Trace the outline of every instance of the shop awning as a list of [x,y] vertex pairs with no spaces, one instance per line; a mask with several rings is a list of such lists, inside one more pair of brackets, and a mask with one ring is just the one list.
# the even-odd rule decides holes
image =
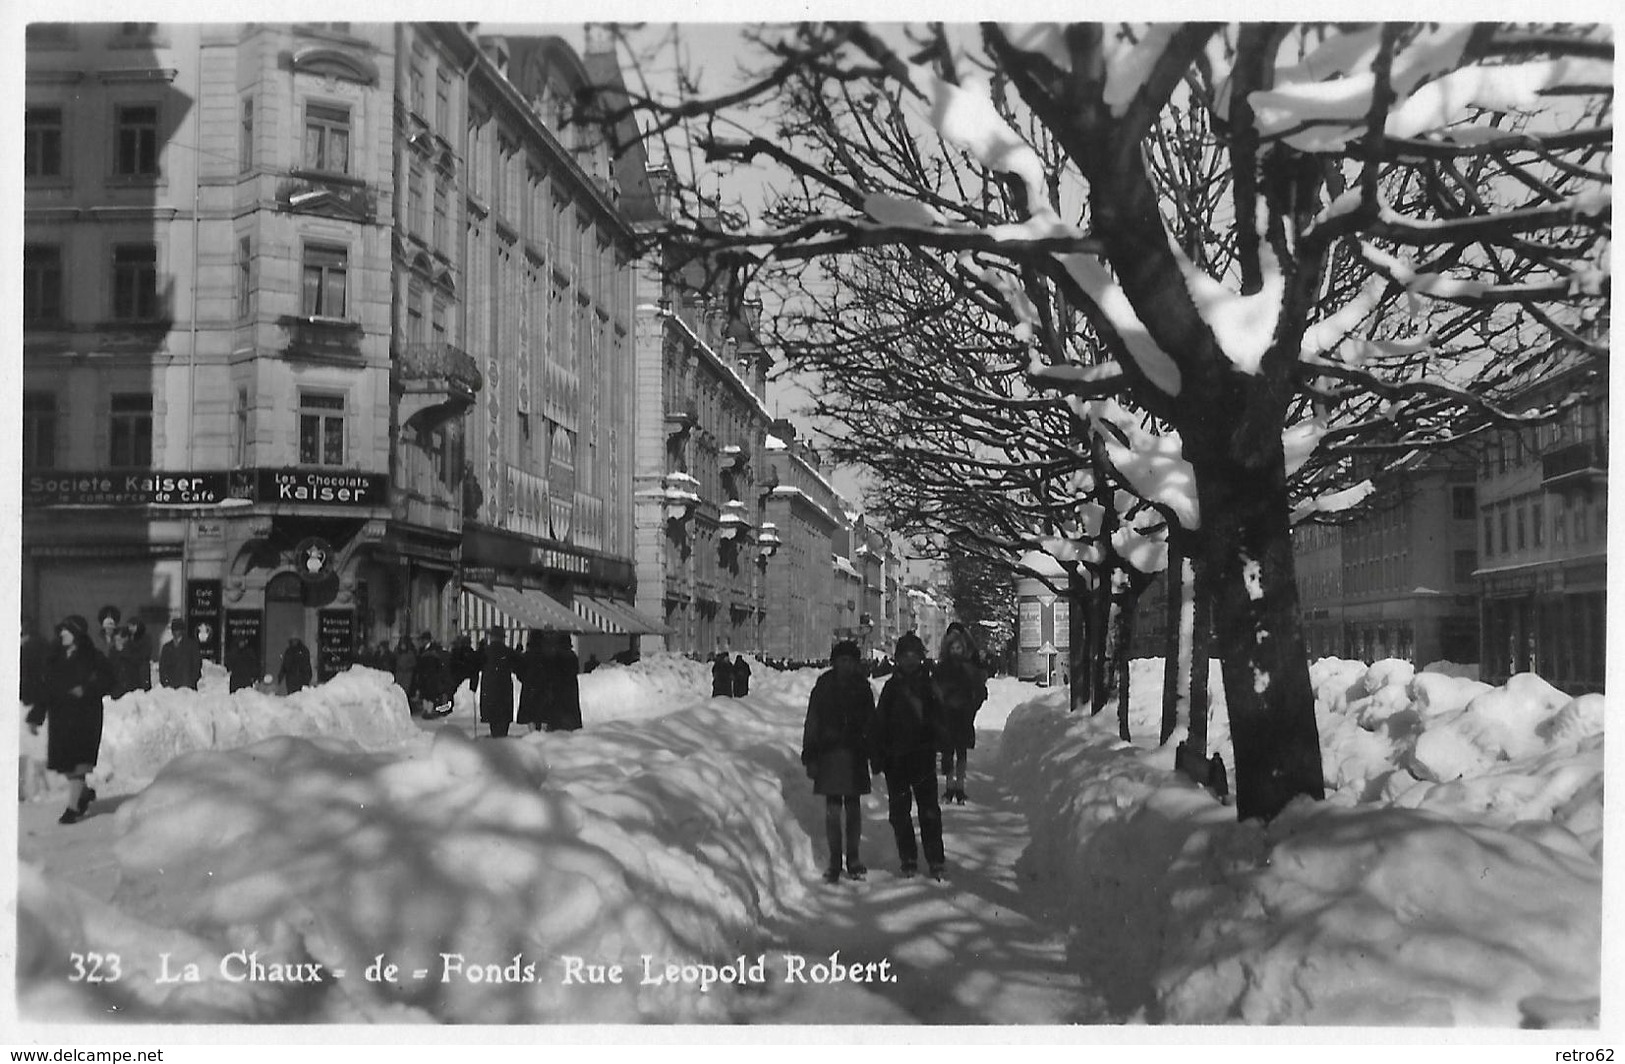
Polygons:
[[[464,583],[463,616],[470,622],[463,627],[477,630],[499,623],[509,628],[592,634],[608,634],[604,628],[596,625],[580,614],[540,591],[493,586],[477,583]],[[469,598],[476,600],[476,604],[468,603]]]
[[590,596],[576,595],[572,601],[576,611],[606,631],[615,634],[633,635],[638,634],[668,634],[672,629],[628,605]]

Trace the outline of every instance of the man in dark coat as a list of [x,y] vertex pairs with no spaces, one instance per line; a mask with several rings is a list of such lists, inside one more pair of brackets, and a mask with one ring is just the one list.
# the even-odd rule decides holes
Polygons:
[[27,718],[31,733],[36,734],[41,723],[48,724],[47,769],[67,776],[70,785],[69,802],[58,823],[71,824],[82,819],[97,796],[85,779],[97,764],[103,725],[103,698],[110,686],[109,666],[96,648],[84,618],[74,614],[56,626],[58,644],[46,660],[40,686],[39,700]]
[[471,683],[472,690],[479,695],[479,715],[481,721],[489,724],[492,737],[504,737],[508,735],[514,714],[513,685],[516,670],[520,667],[518,656],[505,642],[505,631],[500,625],[493,625],[488,631],[486,639],[478,651],[478,669]]
[[290,636],[288,644],[283,653],[276,678],[282,683],[286,695],[293,695],[311,683],[313,673],[310,653],[308,648],[298,636]]
[[940,879],[944,875],[945,861],[936,773],[936,754],[943,744],[942,712],[929,674],[924,667],[924,645],[917,635],[908,632],[898,640],[895,651],[896,672],[888,680],[877,703],[873,768],[884,774],[888,795],[889,819],[894,831],[903,876],[911,876],[917,872],[917,853],[910,799],[918,805],[919,835],[932,877]]
[[726,652],[718,651],[714,656],[712,668],[713,682],[712,697],[732,696],[734,680],[732,667]]
[[517,672],[521,685],[516,723],[528,726],[532,731],[541,730],[544,723],[545,690],[548,682],[548,671],[546,666],[547,646],[547,633],[538,629],[530,629],[524,651],[519,656]]
[[229,673],[229,688],[232,692],[251,687],[259,680],[262,675],[259,656],[251,638],[246,635],[240,635],[226,654],[224,663]]
[[830,883],[840,879],[844,849],[846,877],[860,880],[867,872],[859,857],[861,830],[861,797],[872,791],[868,760],[871,755],[875,707],[873,693],[863,669],[858,644],[843,640],[832,651],[832,668],[820,675],[811,693],[804,729],[801,760],[814,786],[814,793],[826,798],[826,837],[830,858],[823,878]]
[[189,634],[184,619],[176,618],[170,622],[171,640],[160,650],[159,667],[159,682],[163,687],[196,689],[201,678],[202,652],[197,640]]
[[742,653],[735,657],[732,665],[733,681],[733,687],[732,694],[736,697],[742,697],[748,695],[751,671]]
[[108,657],[110,684],[108,692],[109,697],[116,698],[135,690],[146,690],[150,688],[151,682],[149,661],[142,641],[138,643],[131,629],[137,627],[139,621],[115,630],[113,638],[113,650]]
[[417,689],[416,698],[425,719],[432,719],[449,714],[454,689],[449,689],[450,670],[446,653],[433,638],[428,630],[420,633],[416,667],[414,676]]

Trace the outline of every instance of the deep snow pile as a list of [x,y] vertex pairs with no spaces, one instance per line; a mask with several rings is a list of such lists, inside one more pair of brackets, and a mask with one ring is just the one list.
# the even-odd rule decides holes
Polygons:
[[1240,823],[1202,789],[1169,774],[1171,750],[1156,747],[1161,663],[1139,663],[1131,706],[1132,745],[1117,740],[1114,715],[1068,715],[1060,691],[1028,704],[1010,716],[1003,745],[1006,779],[1024,789],[1034,836],[1029,868],[1049,882],[1078,927],[1075,951],[1119,1015],[1172,1023],[1579,1025],[1596,1023],[1600,975],[1602,792],[1602,697],[1566,698],[1533,676],[1515,677],[1500,689],[1386,660],[1371,666],[1327,658],[1311,667],[1329,792],[1326,802],[1296,802],[1266,828]]
[[[133,692],[105,703],[104,728],[97,769],[92,778],[99,793],[107,797],[132,793],[152,780],[166,763],[186,752],[239,747],[275,736],[340,737],[369,750],[396,745],[416,735],[404,694],[388,674],[367,668],[355,667],[318,686],[287,697],[262,694],[249,688],[229,693],[220,667],[208,663],[200,691],[159,688]],[[20,738],[19,798],[34,801],[56,796],[66,786],[59,775],[45,773],[47,728],[32,736],[24,726]]]
[[[274,738],[229,751],[198,751],[175,759],[118,812],[120,883],[110,906],[51,882],[24,865],[20,903],[19,1007],[24,1016],[93,1018],[115,1003],[124,1017],[197,1022],[597,1022],[726,1020],[732,989],[641,983],[641,959],[717,962],[754,950],[762,922],[799,897],[813,854],[787,803],[810,800],[797,756],[800,718],[813,673],[762,678],[752,700],[715,699],[610,723],[586,731],[471,740],[452,727],[392,751],[364,752],[333,739]],[[328,980],[314,985],[231,981],[220,964],[235,951],[257,952],[261,964],[320,965]],[[122,952],[127,976],[115,984],[66,986],[61,979],[60,957],[88,948]],[[565,986],[560,976],[565,955],[628,967],[622,986]],[[674,691],[669,663],[653,662],[641,689]],[[197,964],[199,983],[159,983],[161,956],[172,975]],[[400,968],[392,979],[368,980],[365,970],[378,954]]]

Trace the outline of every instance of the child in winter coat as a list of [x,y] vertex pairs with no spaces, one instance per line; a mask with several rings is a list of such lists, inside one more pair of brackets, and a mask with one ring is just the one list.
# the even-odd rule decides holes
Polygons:
[[936,779],[936,752],[944,745],[942,711],[925,664],[924,644],[912,631],[899,638],[895,650],[896,671],[888,680],[877,703],[874,766],[885,778],[888,796],[889,819],[894,832],[903,876],[913,876],[917,870],[917,853],[910,799],[918,805],[919,836],[932,878],[942,879],[945,867],[941,814]]
[[869,765],[874,708],[873,694],[862,668],[860,651],[856,643],[844,640],[832,649],[832,667],[818,678],[811,694],[805,723],[801,760],[814,786],[814,793],[826,798],[826,835],[830,857],[823,879],[835,883],[841,876],[844,849],[846,877],[860,880],[867,872],[859,857],[861,830],[861,797],[871,792]]
[[975,715],[987,697],[986,675],[968,629],[959,621],[948,626],[941,643],[937,663],[932,675],[938,698],[943,708],[945,742],[942,748],[942,771],[945,777],[945,796],[948,801],[964,804],[966,797],[964,786],[968,749],[975,747]]

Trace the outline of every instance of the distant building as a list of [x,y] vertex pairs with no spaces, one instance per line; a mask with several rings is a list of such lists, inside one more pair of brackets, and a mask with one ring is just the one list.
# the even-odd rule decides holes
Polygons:
[[1310,660],[1331,656],[1345,655],[1343,529],[1340,525],[1306,522],[1293,527],[1292,534],[1294,564],[1305,648]]
[[1602,690],[1606,671],[1606,624],[1608,409],[1606,360],[1568,370],[1523,393],[1520,405],[1529,409],[1574,393],[1578,399],[1559,420],[1532,431],[1503,433],[1482,455],[1477,486],[1478,566],[1471,572],[1479,594],[1482,636],[1481,677],[1496,684],[1513,674],[1531,670],[1571,694]]
[[765,443],[765,518],[759,535],[766,562],[768,612],[762,649],[771,657],[800,661],[820,661],[827,657],[834,640],[835,570],[831,563],[832,538],[840,524],[840,499],[820,468],[816,453],[798,438],[794,426],[782,419],[774,421]]

